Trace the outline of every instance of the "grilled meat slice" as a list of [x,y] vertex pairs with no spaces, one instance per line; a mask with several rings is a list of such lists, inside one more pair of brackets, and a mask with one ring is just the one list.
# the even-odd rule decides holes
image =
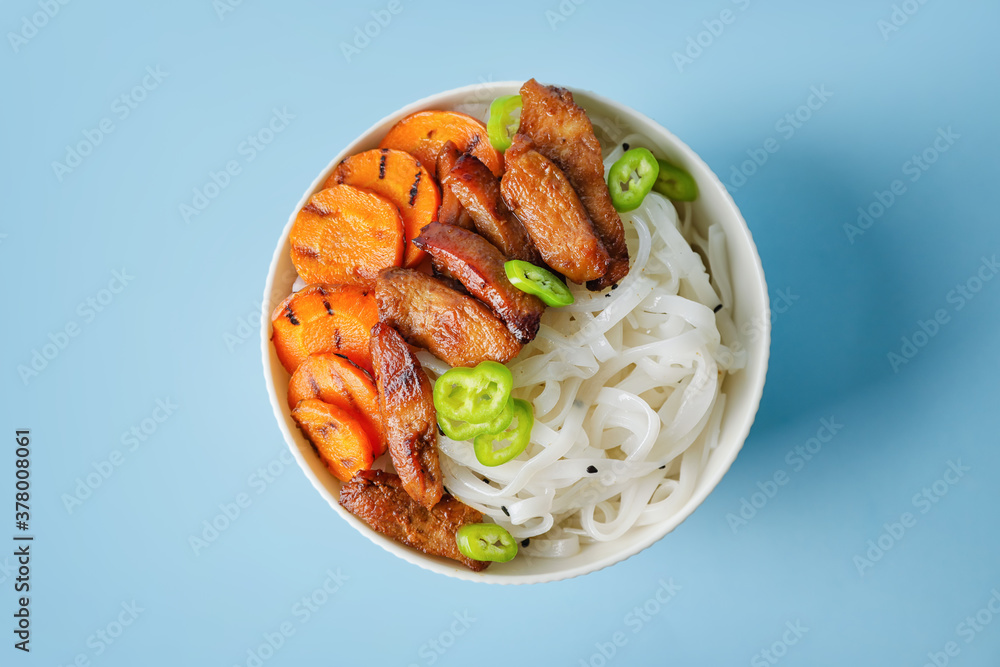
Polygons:
[[531,139],[540,153],[551,160],[562,170],[577,193],[598,234],[611,257],[611,265],[605,275],[587,285],[589,289],[596,291],[613,285],[626,276],[629,270],[629,257],[621,218],[613,206],[605,179],[601,147],[586,112],[574,102],[572,93],[562,88],[541,85],[532,78],[521,87],[522,107],[519,131]]
[[545,262],[551,267],[577,283],[595,280],[606,274],[610,263],[609,255],[598,236],[580,201],[565,175],[555,164],[532,147],[530,140],[519,133],[505,155],[506,169],[501,182],[502,195],[509,208],[520,219]]
[[464,155],[456,161],[447,180],[447,185],[459,200],[471,216],[479,233],[500,250],[505,257],[520,259],[536,264],[541,264],[541,257],[521,223],[508,209],[501,197],[499,181],[485,165],[472,155]]
[[468,559],[459,552],[456,542],[456,532],[463,525],[482,522],[483,514],[446,494],[433,508],[427,508],[413,501],[404,490],[400,477],[380,470],[366,470],[359,473],[341,487],[340,504],[369,525],[372,529],[408,546],[429,554],[446,557],[460,562],[473,571],[483,571],[490,563]]
[[471,294],[491,307],[521,343],[530,342],[538,332],[540,318],[546,306],[538,297],[526,293],[513,286],[507,278],[504,268],[505,258],[496,247],[476,233],[435,222],[424,227],[420,235],[412,241],[416,246],[431,255],[435,268],[459,281]]
[[436,175],[441,188],[441,202],[438,214],[438,220],[445,224],[457,226],[470,230],[474,230],[475,226],[471,217],[445,182],[454,164],[462,154],[452,141],[448,141],[443,146],[437,158],[436,165]]
[[521,345],[500,319],[493,314],[488,307],[474,298],[460,294],[435,278],[416,270],[392,268],[381,271],[376,282],[376,297],[380,320],[396,328],[409,343],[427,349],[451,366],[474,366],[486,359],[504,363],[519,354]]
[[437,448],[437,424],[431,384],[425,372],[401,336],[389,325],[378,323],[372,329],[370,342],[381,410],[391,459],[406,491],[417,503],[429,509],[438,503],[444,491]]

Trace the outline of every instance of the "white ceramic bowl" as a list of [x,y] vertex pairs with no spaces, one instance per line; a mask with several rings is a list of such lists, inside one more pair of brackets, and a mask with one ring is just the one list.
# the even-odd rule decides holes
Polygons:
[[[719,482],[737,456],[755,418],[764,385],[770,345],[770,315],[768,295],[760,259],[746,223],[719,179],[690,148],[654,121],[628,107],[588,91],[572,89],[575,100],[594,117],[608,119],[623,130],[640,133],[661,150],[661,155],[686,168],[699,183],[700,197],[694,204],[695,219],[719,222],[727,236],[734,297],[734,320],[740,329],[751,332],[744,342],[748,355],[747,368],[725,379],[724,390],[728,396],[722,421],[720,439],[696,485],[694,493],[681,510],[667,522],[634,528],[619,540],[585,546],[577,555],[562,559],[520,557],[504,565],[495,564],[482,573],[474,573],[449,560],[426,555],[380,535],[340,506],[338,500],[341,483],[327,471],[323,463],[293,422],[285,397],[290,376],[278,360],[270,341],[270,312],[291,290],[296,274],[290,259],[289,232],[298,211],[320,187],[338,163],[347,156],[375,147],[393,124],[410,113],[426,109],[449,109],[468,102],[487,102],[500,95],[518,93],[520,82],[499,82],[464,87],[433,95],[403,108],[379,121],[332,159],[291,210],[289,220],[281,234],[268,273],[264,295],[266,317],[262,318],[261,339],[265,382],[278,425],[295,458],[315,488],[341,517],[372,542],[405,560],[429,570],[457,578],[488,583],[519,584],[555,581],[593,572],[623,560],[652,545],[686,519]],[[369,548],[359,542],[343,543],[343,549]]]

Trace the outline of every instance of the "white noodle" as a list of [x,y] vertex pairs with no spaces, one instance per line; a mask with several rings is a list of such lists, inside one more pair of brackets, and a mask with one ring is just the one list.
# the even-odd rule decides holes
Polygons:
[[[532,401],[536,418],[529,447],[516,459],[492,468],[478,463],[469,443],[439,438],[444,483],[450,492],[510,531],[518,539],[533,538],[523,551],[529,556],[555,558],[571,556],[595,542],[617,539],[634,526],[666,521],[685,505],[718,440],[725,397],[720,391],[726,373],[741,369],[746,361],[732,320],[733,298],[725,235],[717,224],[709,224],[699,231],[693,205],[685,203],[679,209],[659,194],[650,193],[637,210],[623,215],[632,264],[629,275],[613,290],[599,294],[571,284],[576,300],[572,306],[547,309],[538,335],[510,366],[515,380],[514,395]],[[642,136],[624,135],[604,159],[606,171],[623,152],[622,143],[650,146]],[[443,363],[423,351],[418,357],[434,378],[448,369]],[[600,130],[610,137],[616,129],[607,125]]]

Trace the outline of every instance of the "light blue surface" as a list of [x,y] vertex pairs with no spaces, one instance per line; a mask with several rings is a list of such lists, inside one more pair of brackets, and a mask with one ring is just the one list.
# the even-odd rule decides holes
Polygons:
[[[211,0],[170,3],[50,3],[59,11],[25,43],[1,45],[3,158],[0,281],[4,304],[2,393],[6,451],[0,459],[0,544],[13,532],[13,430],[30,426],[33,439],[31,654],[13,650],[13,559],[0,557],[0,665],[83,665],[251,665],[265,634],[294,629],[266,665],[767,665],[764,648],[782,665],[925,665],[991,666],[1000,663],[1000,618],[974,632],[967,624],[1000,588],[998,393],[1000,280],[991,280],[970,300],[949,293],[1000,251],[995,203],[1000,5],[980,0],[903,2],[915,15],[889,33],[893,2],[772,2],[570,3],[508,3],[409,3],[349,62],[340,48],[390,3],[244,2],[220,17]],[[271,254],[291,206],[334,153],[376,120],[421,96],[470,83],[531,77],[595,90],[653,117],[693,147],[724,180],[772,136],[780,148],[734,193],[758,244],[776,307],[770,373],[756,425],[733,468],[709,499],[681,527],[641,555],[595,574],[549,586],[485,587],[432,575],[380,551],[340,520],[295,468],[280,461],[283,444],[266,399],[254,318]],[[107,117],[115,129],[60,182],[51,165]],[[188,224],[178,210],[232,159],[241,172]],[[844,228],[898,178],[907,190],[852,244]],[[197,556],[188,541],[242,492],[252,502]],[[947,321],[897,373],[887,358],[941,308]],[[121,465],[70,513],[62,499],[118,449]],[[17,370],[71,323],[80,331],[25,385]],[[915,183],[903,164],[933,144],[940,128],[960,136]],[[269,124],[274,108],[295,116],[251,162],[242,142]],[[792,136],[778,122],[808,100],[813,85],[833,93]],[[40,4],[12,0],[0,12],[3,33],[20,31]],[[299,601],[323,586],[329,569],[347,578],[325,604],[306,615]],[[934,505],[914,497],[944,476],[950,461],[968,468]],[[793,452],[818,434],[823,418],[844,426],[806,463]],[[167,73],[128,114],[117,99],[142,83],[148,67]],[[759,484],[777,491],[746,525],[729,525]],[[153,416],[159,398],[178,407],[141,442],[122,435]],[[133,600],[143,611],[110,645],[97,638]],[[694,61],[677,67],[673,55],[719,27]],[[893,546],[869,568],[857,562],[879,538]],[[654,603],[661,579],[681,587],[666,605]],[[913,520],[898,541],[884,529],[908,511]],[[117,294],[101,292],[122,269],[129,283]],[[265,482],[256,471],[269,465],[280,474]],[[778,470],[788,474],[785,486],[768,487]],[[91,312],[87,298],[111,300]],[[726,8],[731,24],[712,24]]]

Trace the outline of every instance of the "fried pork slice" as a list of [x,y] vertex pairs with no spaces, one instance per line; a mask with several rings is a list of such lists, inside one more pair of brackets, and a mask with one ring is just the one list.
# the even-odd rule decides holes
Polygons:
[[340,502],[343,507],[369,525],[372,529],[406,545],[428,554],[446,557],[460,562],[473,571],[483,571],[490,563],[468,559],[459,552],[456,542],[456,532],[463,525],[482,522],[483,514],[446,494],[433,508],[427,508],[413,501],[404,490],[400,477],[380,470],[366,470],[360,472],[341,487]]
[[519,134],[505,154],[506,169],[501,182],[501,190],[504,201],[523,224],[546,264],[575,282],[582,283],[600,278],[606,274],[610,263],[609,256],[568,179],[555,164],[532,147],[530,140]]
[[445,182],[471,216],[479,233],[500,250],[505,257],[524,260],[536,264],[541,264],[541,257],[520,221],[510,212],[501,197],[499,181],[485,165],[472,155],[463,155],[457,160]]
[[441,188],[441,202],[438,214],[438,220],[445,224],[457,226],[470,230],[474,230],[475,226],[471,217],[445,182],[455,162],[460,158],[461,154],[453,142],[447,141],[438,155],[436,163],[436,175]]
[[402,486],[413,500],[427,508],[433,507],[442,498],[443,486],[437,444],[437,423],[431,384],[425,372],[399,333],[386,324],[378,323],[372,329],[370,342],[378,391],[380,410],[384,421],[389,452],[394,466],[400,477]]
[[472,367],[485,360],[490,360],[505,363],[519,354],[521,345],[500,319],[485,305],[476,299],[459,293],[437,279],[416,270],[396,268],[381,271],[376,282],[376,298],[380,320],[396,328],[409,343],[427,349],[450,365]]
[[540,153],[551,160],[562,170],[577,193],[598,234],[611,257],[611,265],[605,275],[587,285],[590,290],[600,290],[615,284],[627,275],[629,268],[629,257],[621,218],[613,206],[605,178],[601,147],[586,112],[574,102],[572,94],[565,89],[553,86],[543,86],[532,78],[521,87],[522,107],[519,131],[531,139]]
[[435,268],[445,275],[451,276],[458,281],[474,296],[491,307],[521,343],[530,342],[537,334],[541,317],[546,305],[537,297],[523,292],[511,284],[504,270],[505,259],[498,249],[480,235],[463,229],[435,222],[424,227],[420,235],[412,241],[416,246],[431,255]]

